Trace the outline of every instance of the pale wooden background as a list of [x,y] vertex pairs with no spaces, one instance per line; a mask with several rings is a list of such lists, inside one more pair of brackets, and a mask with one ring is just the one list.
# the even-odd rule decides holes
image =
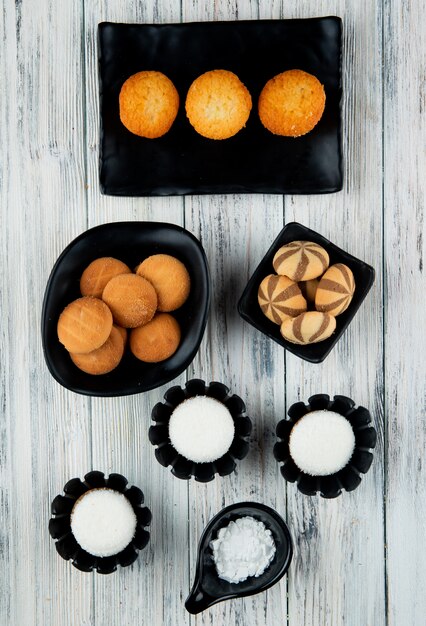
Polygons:
[[[424,0],[252,0],[203,2],[184,0],[3,0],[0,16],[1,40],[0,166],[2,266],[1,312],[0,533],[0,626],[125,625],[160,626],[202,625],[275,626],[285,625],[420,626],[426,623],[425,521],[426,517],[425,414],[423,235],[426,126],[426,8]],[[99,21],[150,22],[306,17],[339,14],[344,24],[344,119],[345,190],[332,196],[230,196],[123,199],[100,196],[98,180],[98,99],[96,29]],[[39,328],[43,292],[52,265],[65,245],[89,226],[119,220],[157,220],[182,224],[202,240],[211,266],[213,298],[209,323],[199,352],[185,376],[225,381],[244,398],[255,425],[250,453],[233,476],[204,485],[176,480],[156,462],[147,438],[150,410],[165,390],[119,399],[91,399],[70,393],[54,382],[43,361]],[[308,364],[287,353],[240,320],[235,305],[247,279],[284,223],[297,219],[376,267],[377,279],[373,289],[338,346],[321,366]],[[286,486],[272,457],[275,425],[290,404],[315,392],[345,393],[371,409],[379,437],[374,465],[358,490],[332,501],[303,497],[293,485]],[[287,520],[295,541],[295,556],[287,579],[261,596],[220,604],[195,619],[182,608],[194,572],[196,544],[206,521],[226,504],[246,499],[259,500],[276,508]],[[58,557],[47,531],[50,502],[68,479],[92,469],[123,472],[130,481],[142,487],[153,514],[152,541],[134,566],[107,577],[80,573]]]

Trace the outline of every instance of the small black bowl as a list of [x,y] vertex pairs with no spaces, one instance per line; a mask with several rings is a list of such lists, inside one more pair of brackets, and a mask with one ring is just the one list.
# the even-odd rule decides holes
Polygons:
[[[165,467],[172,465],[172,474],[178,478],[189,480],[193,475],[198,482],[208,482],[214,479],[216,472],[221,476],[228,475],[234,471],[236,466],[235,458],[241,460],[247,455],[249,448],[248,440],[252,426],[250,418],[245,415],[246,408],[242,399],[235,394],[231,395],[228,387],[218,382],[211,382],[207,387],[203,380],[193,379],[187,382],[184,389],[179,386],[175,386],[169,389],[164,395],[165,402],[156,404],[152,411],[152,420],[157,423],[149,428],[149,440],[156,447],[155,455],[159,463]],[[208,396],[222,402],[230,412],[235,426],[235,433],[230,449],[220,458],[213,462],[199,463],[190,461],[178,453],[170,442],[168,426],[171,414],[177,406],[188,398],[202,395]]]
[[[298,490],[305,495],[314,496],[318,491],[323,498],[334,498],[340,495],[343,488],[347,491],[352,491],[358,487],[362,479],[361,474],[365,474],[369,469],[373,460],[373,454],[369,451],[376,446],[377,432],[371,424],[371,416],[368,410],[361,406],[356,409],[354,401],[345,396],[336,395],[332,401],[327,394],[318,394],[309,398],[307,406],[302,402],[295,403],[288,410],[289,419],[283,419],[277,424],[276,433],[279,440],[274,447],[274,455],[277,461],[282,462],[281,473],[287,482],[297,482]],[[345,417],[350,423],[353,429],[355,437],[355,448],[351,458],[345,467],[333,474],[325,476],[312,476],[301,471],[296,465],[290,455],[289,448],[289,440],[291,431],[296,422],[309,412],[319,410],[327,410],[336,412]]]
[[[203,533],[199,543],[195,579],[192,589],[185,603],[185,607],[189,613],[196,614],[223,600],[253,595],[264,591],[279,581],[288,570],[292,557],[292,542],[289,530],[286,524],[276,511],[264,504],[252,502],[243,502],[234,504],[223,509],[209,522]],[[239,583],[231,583],[219,578],[213,558],[210,542],[215,539],[219,530],[231,522],[243,516],[250,516],[264,523],[267,529],[271,531],[275,544],[276,550],[273,560],[264,573],[257,577],[251,577]]]
[[[238,312],[243,319],[291,352],[302,359],[314,363],[320,363],[325,359],[347,328],[374,282],[375,272],[372,267],[341,249],[321,235],[298,223],[294,222],[285,225],[256,269],[247,284],[238,304]],[[270,321],[262,312],[258,303],[258,291],[261,281],[268,275],[274,272],[272,262],[275,254],[281,246],[297,240],[311,241],[324,247],[330,256],[330,265],[338,263],[345,263],[352,270],[355,281],[355,291],[351,302],[347,310],[336,318],[336,329],[333,335],[324,341],[307,345],[294,344],[284,339],[280,332],[280,326]]]
[[[142,550],[148,544],[150,533],[144,528],[150,525],[151,519],[151,513],[149,509],[143,506],[144,498],[143,492],[135,486],[128,487],[126,478],[118,473],[111,473],[107,479],[101,471],[93,471],[85,475],[83,483],[79,478],[74,478],[67,482],[63,489],[66,495],[57,495],[51,505],[51,512],[53,516],[49,522],[49,533],[55,541],[56,549],[60,556],[66,560],[72,559],[72,565],[81,571],[88,572],[95,570],[99,573],[106,574],[114,572],[120,564],[123,568],[130,565],[138,558],[138,551]],[[118,554],[107,557],[97,557],[85,551],[77,542],[71,530],[71,512],[76,501],[90,489],[108,488],[122,493],[129,501],[137,518],[137,523],[135,535],[127,547]]]
[[[42,315],[42,341],[46,363],[53,377],[63,386],[74,392],[91,396],[123,396],[147,391],[167,383],[183,372],[192,361],[200,345],[207,321],[210,301],[210,280],[207,260],[200,242],[188,231],[177,225],[152,222],[119,222],[98,226],[83,233],[67,246],[55,264],[46,287]],[[182,307],[172,313],[181,327],[181,341],[176,353],[163,362],[152,364],[139,361],[127,348],[120,365],[108,374],[97,376],[84,373],[74,365],[68,353],[57,337],[57,323],[60,314],[67,304],[80,296],[79,281],[84,269],[96,258],[110,256],[121,259],[133,270],[145,257],[163,252],[176,257],[184,263],[190,275],[191,287],[189,297]]]

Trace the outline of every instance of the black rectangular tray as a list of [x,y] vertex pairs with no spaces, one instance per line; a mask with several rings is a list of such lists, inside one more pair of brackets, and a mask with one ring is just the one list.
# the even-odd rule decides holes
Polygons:
[[[306,194],[335,192],[342,188],[341,119],[341,20],[337,16],[311,19],[192,23],[161,25],[101,23],[98,28],[101,110],[100,183],[103,194],[135,196],[228,193],[277,193]],[[230,139],[217,141],[204,138],[195,132],[185,116],[185,97],[192,80],[211,69],[226,69],[235,73],[251,92],[253,108],[245,128]],[[314,130],[301,138],[276,137],[261,125],[257,112],[258,96],[265,83],[275,75],[289,69],[301,69],[315,75],[325,87],[326,104],[323,116]],[[179,113],[170,131],[158,139],[146,139],[133,135],[122,124],[119,118],[118,96],[122,85],[129,76],[141,70],[156,70],[165,73],[176,86],[180,97]]]

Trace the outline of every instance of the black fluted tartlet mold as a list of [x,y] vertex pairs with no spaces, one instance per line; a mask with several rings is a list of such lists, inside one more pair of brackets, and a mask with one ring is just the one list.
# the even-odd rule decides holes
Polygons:
[[[139,551],[145,548],[149,541],[150,534],[146,529],[151,523],[151,513],[148,507],[143,506],[144,500],[143,492],[137,487],[133,486],[128,487],[128,480],[120,474],[112,473],[106,478],[103,472],[93,471],[86,474],[83,481],[78,478],[74,478],[68,481],[63,489],[65,495],[57,495],[52,502],[51,507],[52,517],[49,522],[49,533],[55,541],[56,550],[63,559],[72,561],[72,565],[81,571],[88,572],[95,570],[101,574],[109,574],[116,571],[118,565],[125,567],[130,565],[137,559]],[[115,555],[104,557],[97,557],[84,550],[77,542],[71,530],[71,512],[77,500],[84,494],[93,489],[108,488],[122,493],[130,503],[135,513],[137,521],[135,534],[131,542],[120,552]]]
[[[149,428],[149,439],[152,445],[156,446],[155,455],[159,463],[165,467],[170,465],[172,474],[178,478],[188,480],[193,476],[198,482],[208,482],[214,479],[216,474],[223,476],[231,474],[236,469],[236,461],[242,459],[247,455],[249,448],[248,440],[251,432],[252,426],[250,418],[246,414],[246,408],[244,402],[239,396],[232,394],[227,386],[219,382],[212,382],[208,385],[201,379],[192,379],[186,383],[185,387],[175,386],[168,389],[164,395],[165,402],[159,402],[153,408],[151,418],[156,423]],[[215,461],[202,463],[190,461],[176,451],[170,442],[169,433],[169,421],[172,413],[176,407],[184,401],[195,396],[207,396],[215,399],[224,404],[230,413],[234,422],[235,430],[233,441],[228,451],[221,457]]]
[[[356,408],[353,400],[345,396],[337,395],[331,400],[329,395],[323,394],[318,394],[310,397],[307,404],[300,402],[293,404],[288,411],[288,418],[283,419],[277,424],[276,433],[279,440],[274,447],[274,455],[277,461],[282,463],[281,474],[287,482],[296,482],[299,490],[302,494],[312,496],[318,493],[325,498],[334,498],[340,495],[343,489],[349,492],[357,488],[361,482],[363,475],[369,470],[373,460],[373,455],[371,451],[376,445],[377,434],[375,429],[371,424],[371,416],[368,410],[361,406]],[[338,413],[346,418],[352,426],[355,437],[355,447],[351,458],[344,468],[333,474],[325,476],[312,476],[300,470],[291,457],[289,449],[289,440],[291,431],[298,420],[308,413],[316,410],[328,410]]]

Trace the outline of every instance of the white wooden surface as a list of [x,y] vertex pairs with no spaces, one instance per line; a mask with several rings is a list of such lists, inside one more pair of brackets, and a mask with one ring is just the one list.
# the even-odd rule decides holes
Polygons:
[[[296,0],[191,2],[187,0],[3,0],[0,16],[1,39],[0,66],[1,319],[0,334],[0,626],[52,625],[237,626],[419,626],[426,623],[426,571],[424,551],[426,545],[425,392],[424,212],[426,159],[426,6],[424,0]],[[341,193],[324,196],[227,196],[124,199],[100,196],[98,181],[98,105],[96,27],[99,21],[150,22],[306,17],[339,14],[344,22],[344,113],[345,187]],[[43,360],[39,328],[43,292],[52,265],[65,245],[86,228],[102,223],[129,219],[165,221],[182,224],[202,240],[211,266],[213,299],[209,323],[199,353],[179,382],[194,376],[227,382],[244,397],[254,424],[251,451],[233,476],[204,485],[176,480],[156,462],[147,438],[150,409],[162,396],[163,388],[131,398],[91,399],[69,393],[51,378]],[[284,223],[294,219],[320,232],[376,268],[376,284],[340,343],[322,365],[308,364],[286,353],[239,319],[235,305],[248,278]],[[358,489],[333,501],[304,497],[282,480],[272,454],[275,425],[290,404],[315,392],[342,393],[371,408],[379,435],[374,465]],[[276,508],[289,522],[296,550],[288,577],[265,594],[218,605],[199,616],[191,618],[182,607],[193,577],[197,541],[207,520],[223,506],[244,499],[259,500]],[[47,531],[50,502],[68,479],[92,469],[121,472],[143,489],[153,514],[152,541],[133,566],[108,577],[80,573],[58,557]]]

